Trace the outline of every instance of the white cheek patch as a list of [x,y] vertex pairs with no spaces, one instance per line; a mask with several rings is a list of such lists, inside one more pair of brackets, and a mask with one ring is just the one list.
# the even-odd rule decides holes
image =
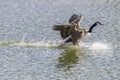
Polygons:
[[90,36],[92,34],[88,32],[87,35],[88,36]]

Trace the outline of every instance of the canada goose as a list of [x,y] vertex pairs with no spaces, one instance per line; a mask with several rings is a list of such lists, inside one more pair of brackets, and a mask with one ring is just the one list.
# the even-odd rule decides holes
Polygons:
[[67,38],[70,34],[71,36],[71,31],[76,29],[80,29],[79,26],[80,23],[82,19],[82,16],[81,15],[79,16],[75,14],[73,14],[69,20],[69,24],[61,25],[54,25],[53,30],[60,31],[60,34],[62,38],[63,39]]
[[92,33],[93,28],[98,25],[103,25],[103,24],[99,22],[95,22],[89,29],[87,32],[85,29],[77,29],[73,30],[73,31],[70,36],[70,38],[69,38],[64,42],[66,43],[71,42],[75,45],[79,45],[79,41],[80,42],[88,35],[86,34]]

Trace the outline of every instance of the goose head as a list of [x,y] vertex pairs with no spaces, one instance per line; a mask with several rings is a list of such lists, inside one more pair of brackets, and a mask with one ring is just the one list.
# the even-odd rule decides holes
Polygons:
[[89,28],[88,32],[91,33],[93,28],[98,25],[104,25],[100,22],[96,22]]
[[100,25],[104,25],[100,22],[95,22],[95,26]]

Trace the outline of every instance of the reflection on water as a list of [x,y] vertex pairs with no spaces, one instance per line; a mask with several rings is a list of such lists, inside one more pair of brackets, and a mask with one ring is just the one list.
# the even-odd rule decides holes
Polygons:
[[65,49],[64,47],[64,51],[60,54],[62,55],[58,58],[58,64],[55,66],[60,69],[64,69],[64,71],[69,70],[70,70],[70,68],[74,67],[74,65],[75,67],[78,62],[80,56],[83,56],[83,51],[77,48],[73,47],[66,47]]

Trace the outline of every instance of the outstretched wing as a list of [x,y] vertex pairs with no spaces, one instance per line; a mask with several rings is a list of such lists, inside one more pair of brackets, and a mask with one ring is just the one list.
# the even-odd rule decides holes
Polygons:
[[74,26],[70,25],[55,25],[53,28],[53,30],[60,31],[60,34],[63,39],[67,38],[71,33],[72,27]]
[[81,22],[83,18],[82,15],[73,14],[69,20],[69,24],[70,23],[74,24],[73,23],[77,24],[76,28],[79,29],[81,29],[79,27]]
[[73,14],[70,18],[69,21],[69,23],[71,23],[76,20],[79,16],[77,14]]

